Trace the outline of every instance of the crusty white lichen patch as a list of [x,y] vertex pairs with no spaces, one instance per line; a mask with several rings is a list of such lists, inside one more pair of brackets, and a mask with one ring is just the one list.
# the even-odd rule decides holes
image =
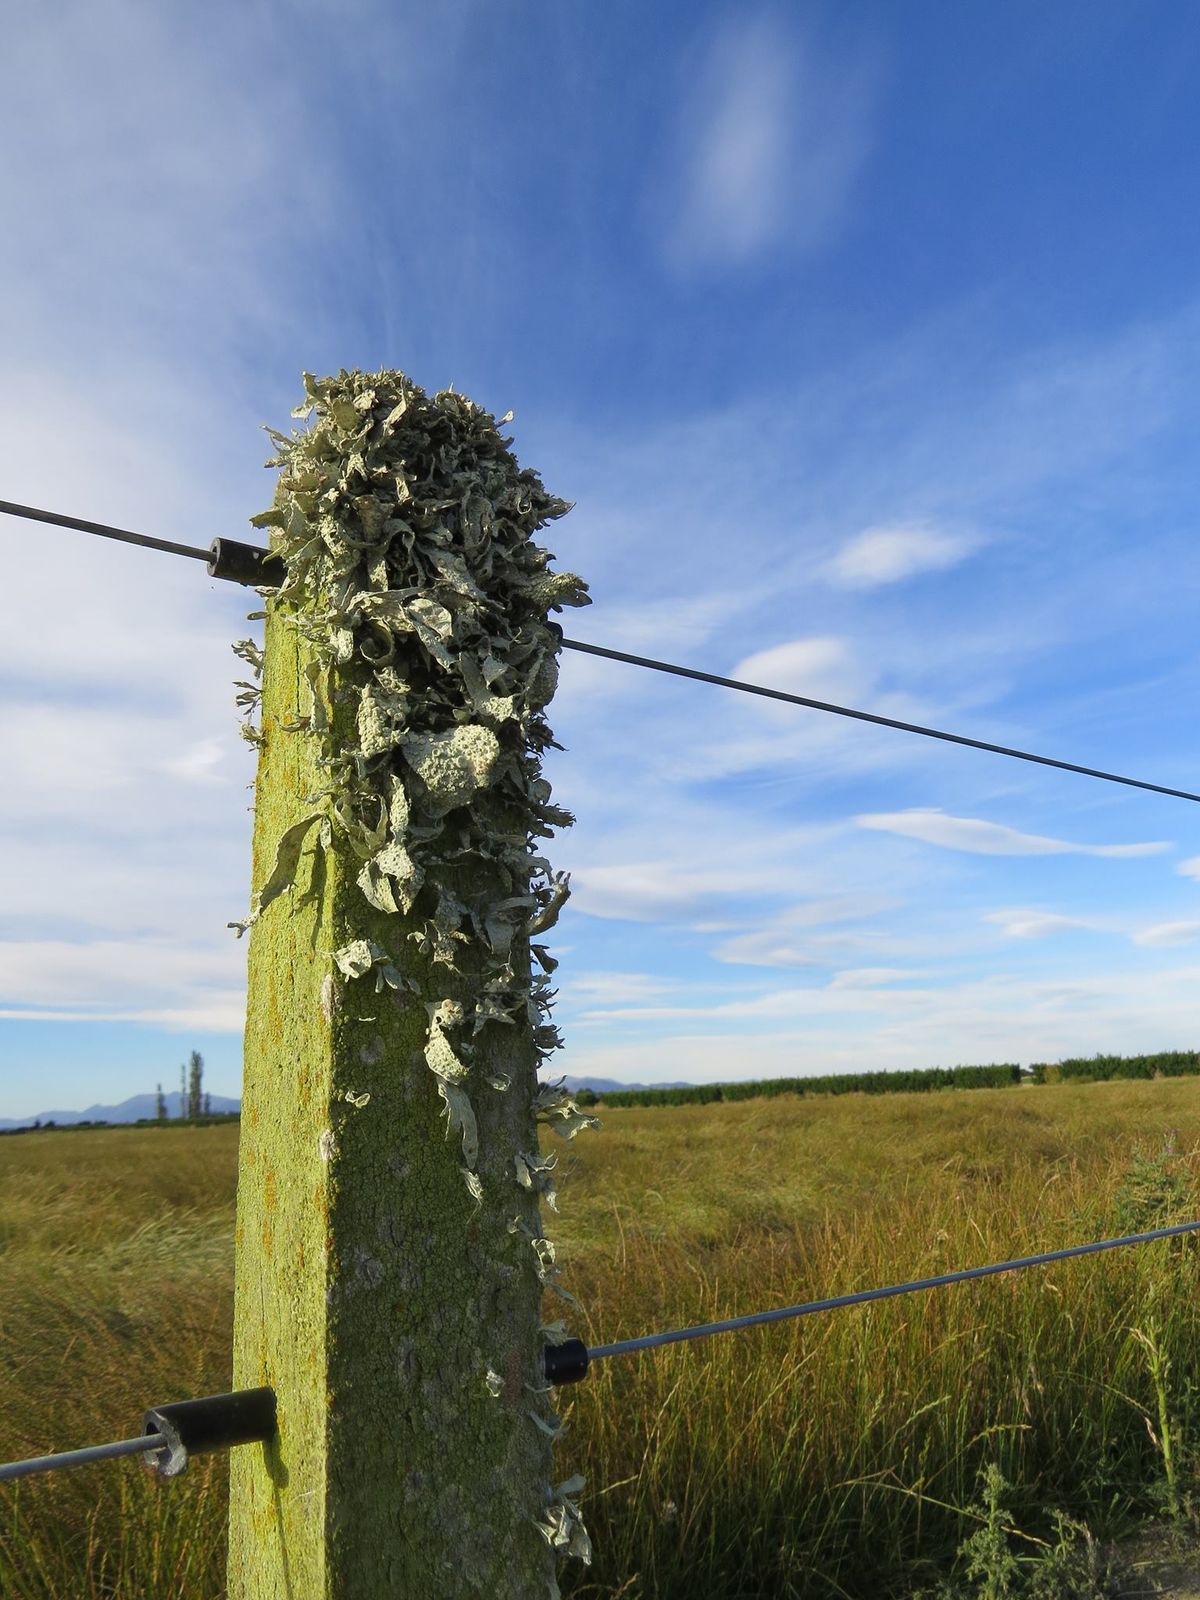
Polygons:
[[[342,372],[335,378],[305,377],[306,401],[292,414],[306,424],[289,435],[272,432],[280,474],[273,507],[255,518],[287,569],[281,586],[261,589],[274,618],[295,629],[308,647],[301,704],[283,729],[315,740],[322,783],[306,814],[276,840],[273,863],[237,933],[243,933],[294,885],[303,855],[348,844],[363,906],[396,918],[396,934],[381,941],[352,926],[341,930],[318,1001],[326,1025],[345,1001],[427,1006],[424,1063],[433,1075],[468,1193],[477,1208],[486,1198],[479,1174],[479,1097],[508,1093],[512,1079],[482,1066],[479,1035],[487,1026],[526,1029],[541,1064],[562,1044],[551,1018],[553,957],[530,938],[551,929],[570,890],[567,875],[553,871],[537,843],[573,819],[552,801],[540,758],[554,740],[544,714],[556,686],[561,635],[549,613],[589,602],[578,576],[550,570],[551,555],[533,536],[571,508],[545,490],[536,472],[520,468],[495,418],[453,390],[429,396],[402,373]],[[551,1494],[538,1528],[554,1550],[589,1558],[590,1548],[572,1496],[583,1483],[573,1478]],[[534,1118],[567,1139],[594,1123],[559,1082],[532,1089]],[[551,1242],[519,1219],[506,1272],[526,1271],[561,1294]],[[554,1159],[531,1149],[505,1162],[513,1186],[555,1207]],[[401,974],[403,940],[413,940],[442,989],[431,994]],[[252,743],[263,739],[250,722],[261,700],[256,682],[241,681],[238,699]],[[234,647],[258,679],[263,655],[251,640]],[[461,865],[474,857],[488,864],[471,891]],[[350,1085],[343,1098],[366,1116],[370,1095]],[[334,1133],[326,1129],[318,1144],[322,1161],[336,1156]],[[558,1432],[557,1418],[529,1412],[544,1432]],[[498,1379],[489,1366],[486,1388],[498,1395]]]

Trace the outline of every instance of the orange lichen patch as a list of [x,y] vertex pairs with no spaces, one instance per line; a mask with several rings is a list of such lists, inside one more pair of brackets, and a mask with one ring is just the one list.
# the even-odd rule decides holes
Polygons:
[[267,1009],[267,1023],[270,1036],[277,1042],[282,1042],[284,1034],[284,1019],[278,1003],[276,987],[273,980],[269,987]]

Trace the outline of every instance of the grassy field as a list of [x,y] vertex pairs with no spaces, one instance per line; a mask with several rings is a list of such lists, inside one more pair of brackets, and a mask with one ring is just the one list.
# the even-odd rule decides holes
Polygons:
[[[558,1455],[564,1473],[583,1470],[596,1564],[571,1573],[578,1600],[737,1600],[908,1596],[950,1572],[956,1548],[979,1528],[980,1471],[992,1463],[1013,1487],[997,1517],[1014,1552],[1044,1559],[1057,1506],[1108,1538],[1155,1513],[1187,1520],[1200,1438],[1199,1249],[1172,1241],[599,1364],[585,1384],[562,1393],[571,1425]],[[1188,1079],[608,1111],[602,1133],[582,1136],[559,1163],[563,1219],[554,1223],[566,1279],[585,1307],[580,1332],[595,1343],[1028,1253],[1191,1216],[1200,1172],[1200,1081]],[[229,1388],[237,1129],[220,1127],[30,1135],[0,1140],[0,1461],[129,1435],[146,1405]],[[223,1593],[226,1457],[197,1460],[179,1481],[164,1484],[136,1463],[114,1462],[0,1486],[0,1593],[8,1600],[218,1600]],[[1020,1575],[996,1595],[1025,1593]]]

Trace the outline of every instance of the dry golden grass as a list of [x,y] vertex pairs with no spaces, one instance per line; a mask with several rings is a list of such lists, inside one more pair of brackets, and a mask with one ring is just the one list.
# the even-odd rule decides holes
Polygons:
[[[559,1453],[564,1475],[582,1469],[597,1562],[571,1576],[580,1600],[907,1595],[945,1567],[966,1531],[981,1465],[995,1460],[1018,1487],[1017,1521],[1036,1537],[1052,1504],[1085,1516],[1104,1534],[1151,1509],[1163,1469],[1147,1335],[1168,1367],[1165,1388],[1179,1439],[1176,1491],[1190,1488],[1189,1438],[1200,1426],[1196,1249],[1163,1243],[598,1364],[585,1384],[561,1394],[571,1425]],[[580,1330],[591,1344],[1061,1246],[1116,1231],[1121,1193],[1156,1224],[1154,1185],[1137,1197],[1128,1180],[1135,1152],[1159,1153],[1170,1135],[1179,1154],[1164,1165],[1194,1193],[1200,1169],[1200,1080],[1176,1080],[608,1111],[601,1134],[581,1137],[560,1162],[559,1256],[584,1308]],[[211,1128],[45,1134],[0,1140],[0,1246],[6,1277],[0,1308],[0,1460],[128,1435],[148,1404],[229,1387],[236,1129]],[[0,1487],[0,1591],[7,1600],[217,1600],[222,1595],[226,1462],[215,1456],[165,1485],[135,1463],[109,1463]]]

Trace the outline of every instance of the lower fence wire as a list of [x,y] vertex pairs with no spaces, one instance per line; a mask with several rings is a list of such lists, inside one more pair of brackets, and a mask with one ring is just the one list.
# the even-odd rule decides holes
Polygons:
[[580,1340],[568,1340],[546,1348],[544,1362],[547,1380],[558,1385],[578,1381],[586,1375],[590,1362],[776,1322],[937,1288],[1115,1249],[1193,1233],[1200,1230],[1200,1219],[1151,1231],[1118,1237],[896,1284],[699,1325],[656,1333],[589,1348]]
[[276,1398],[272,1388],[264,1386],[153,1407],[144,1414],[142,1437],[24,1460],[0,1466],[0,1480],[16,1479],[40,1472],[69,1468],[107,1459],[142,1454],[145,1465],[166,1479],[182,1474],[193,1455],[254,1442],[268,1443],[276,1434]]
[[[0,1465],[0,1481],[37,1473],[145,1452],[147,1464],[164,1477],[177,1476],[186,1466],[189,1455],[273,1438],[276,1429],[275,1396],[271,1388],[258,1388],[153,1408],[145,1416],[143,1437]],[[559,1387],[585,1378],[591,1362],[744,1329],[1076,1258],[1122,1247],[1182,1236],[1200,1231],[1200,1219],[1150,1231],[1073,1246],[1047,1252],[690,1327],[674,1329],[590,1348],[575,1338],[544,1347],[543,1368],[548,1382]]]
[[166,1442],[158,1434],[33,1458],[0,1466],[0,1480],[15,1479],[41,1472],[80,1466],[107,1459],[121,1457],[165,1448]]

